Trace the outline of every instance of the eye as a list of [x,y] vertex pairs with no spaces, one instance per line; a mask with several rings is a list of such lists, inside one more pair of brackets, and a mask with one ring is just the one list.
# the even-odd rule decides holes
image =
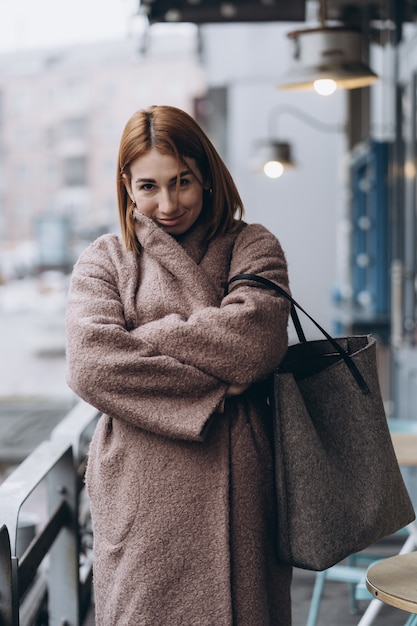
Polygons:
[[140,189],[145,191],[149,191],[153,189],[154,185],[151,183],[144,183],[144,184],[140,186]]
[[190,180],[187,178],[181,178],[179,183],[181,187],[188,186],[186,185],[190,184]]

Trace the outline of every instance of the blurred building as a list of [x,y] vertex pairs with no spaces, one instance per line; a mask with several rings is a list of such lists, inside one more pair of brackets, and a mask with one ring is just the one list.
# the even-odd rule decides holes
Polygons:
[[137,38],[113,43],[82,45],[60,49],[0,55],[0,247],[4,265],[13,265],[13,257],[19,258],[18,263],[43,267],[60,267],[71,262],[84,242],[104,231],[117,229],[117,211],[115,181],[118,145],[125,122],[136,109],[155,104],[170,104],[192,112],[195,100],[204,92],[204,80],[199,61],[196,29],[188,25],[174,35],[160,37],[154,28],[145,48]]

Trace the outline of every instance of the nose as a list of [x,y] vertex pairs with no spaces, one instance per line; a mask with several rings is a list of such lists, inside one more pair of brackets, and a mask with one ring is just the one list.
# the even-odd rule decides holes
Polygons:
[[177,197],[176,190],[166,189],[168,190],[161,190],[159,201],[159,208],[160,212],[164,214],[168,214],[175,213],[177,209]]

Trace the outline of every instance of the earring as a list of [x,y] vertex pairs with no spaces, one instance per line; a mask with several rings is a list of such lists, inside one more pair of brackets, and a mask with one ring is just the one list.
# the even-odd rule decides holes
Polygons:
[[210,198],[213,194],[213,189],[211,188],[209,188],[208,193],[209,191],[209,193]]

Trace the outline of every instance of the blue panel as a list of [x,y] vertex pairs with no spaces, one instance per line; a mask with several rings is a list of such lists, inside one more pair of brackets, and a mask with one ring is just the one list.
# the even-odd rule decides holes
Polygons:
[[370,141],[366,145],[364,150],[353,161],[351,168],[352,201],[351,205],[352,229],[352,255],[351,259],[354,317],[368,322],[376,318],[380,319],[389,315],[390,299],[388,219],[388,184],[387,180],[389,143]]

